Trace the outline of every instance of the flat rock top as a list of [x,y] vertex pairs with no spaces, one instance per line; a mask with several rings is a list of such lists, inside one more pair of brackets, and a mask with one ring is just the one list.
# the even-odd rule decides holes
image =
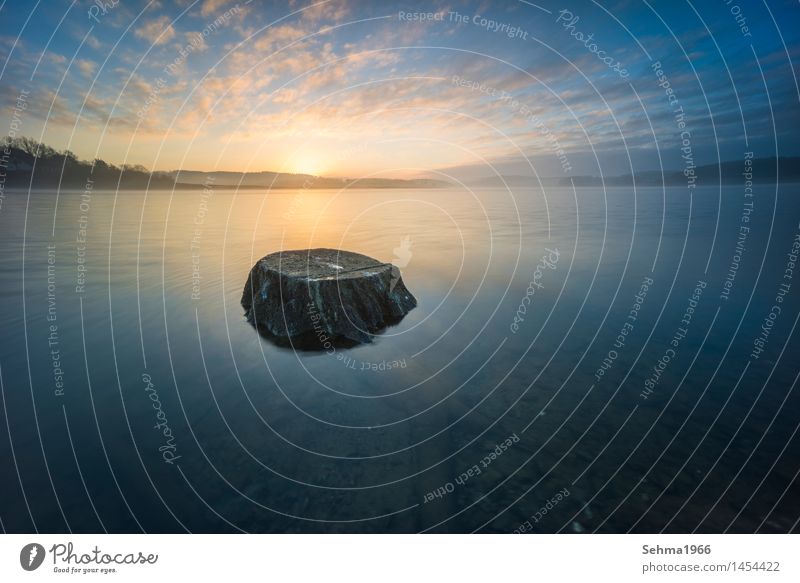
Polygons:
[[311,249],[276,252],[266,256],[260,260],[259,264],[265,268],[274,270],[285,276],[313,279],[327,279],[361,277],[386,269],[391,269],[391,265],[377,260],[362,254],[334,249],[319,248]]

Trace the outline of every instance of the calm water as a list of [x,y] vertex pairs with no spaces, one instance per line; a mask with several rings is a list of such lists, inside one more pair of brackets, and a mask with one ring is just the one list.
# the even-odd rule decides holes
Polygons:
[[[7,531],[345,531],[595,531],[788,531],[800,516],[800,492],[791,483],[798,472],[800,399],[793,389],[798,371],[798,282],[783,278],[800,217],[795,187],[758,186],[750,221],[744,222],[742,188],[700,189],[690,198],[685,189],[523,189],[470,192],[435,190],[257,192],[113,193],[8,193],[0,209],[0,300],[2,404],[0,520]],[[290,351],[263,340],[244,320],[239,302],[248,270],[257,259],[271,251],[333,246],[403,264],[403,278],[420,305],[373,343],[328,354]],[[773,305],[779,305],[762,354],[750,355]],[[524,314],[511,326],[531,281],[536,281]],[[734,259],[739,266],[723,300],[725,280]],[[775,303],[781,282],[792,283],[781,304]],[[394,252],[406,236],[411,253]],[[699,284],[696,310],[686,312]],[[750,229],[736,252],[742,225]]]

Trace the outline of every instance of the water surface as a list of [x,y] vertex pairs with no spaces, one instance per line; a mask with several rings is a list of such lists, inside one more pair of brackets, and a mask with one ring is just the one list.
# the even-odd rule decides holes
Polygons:
[[[788,531],[800,515],[800,499],[792,482],[798,470],[796,360],[797,282],[784,278],[800,218],[795,189],[762,185],[745,222],[743,189],[576,188],[452,190],[123,192],[8,193],[0,212],[0,320],[5,340],[0,350],[4,422],[0,443],[4,489],[0,514],[6,531],[287,532],[552,531]],[[275,250],[338,247],[397,264],[420,305],[370,344],[327,353],[295,352],[262,339],[243,318],[240,300],[247,273],[257,259]],[[779,304],[762,354],[752,357],[754,343],[774,306]],[[791,286],[777,303],[781,282]],[[407,237],[411,252],[397,251]]]

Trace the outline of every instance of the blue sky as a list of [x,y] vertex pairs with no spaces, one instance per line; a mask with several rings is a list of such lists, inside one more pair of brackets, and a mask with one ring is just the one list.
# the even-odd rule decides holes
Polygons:
[[[415,176],[443,169],[464,176],[491,174],[489,163],[505,173],[521,173],[532,163],[541,175],[620,173],[659,167],[681,169],[681,130],[687,130],[696,164],[741,158],[746,150],[758,156],[799,155],[800,97],[793,63],[800,61],[800,4],[791,1],[779,2],[539,2],[241,2],[216,0],[106,3],[98,2],[5,2],[0,9],[0,98],[3,104],[2,132],[6,133],[19,92],[27,91],[29,107],[22,114],[20,132],[89,159],[95,157],[160,169],[282,170],[349,176],[368,174]],[[658,61],[676,100],[671,103],[651,64]],[[686,128],[676,126],[675,105],[684,108]]]

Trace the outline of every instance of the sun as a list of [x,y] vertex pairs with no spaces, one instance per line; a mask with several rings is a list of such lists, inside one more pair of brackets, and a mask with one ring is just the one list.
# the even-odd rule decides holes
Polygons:
[[321,162],[317,158],[307,157],[299,157],[290,164],[291,172],[298,174],[305,174],[319,176],[324,173],[325,169]]

